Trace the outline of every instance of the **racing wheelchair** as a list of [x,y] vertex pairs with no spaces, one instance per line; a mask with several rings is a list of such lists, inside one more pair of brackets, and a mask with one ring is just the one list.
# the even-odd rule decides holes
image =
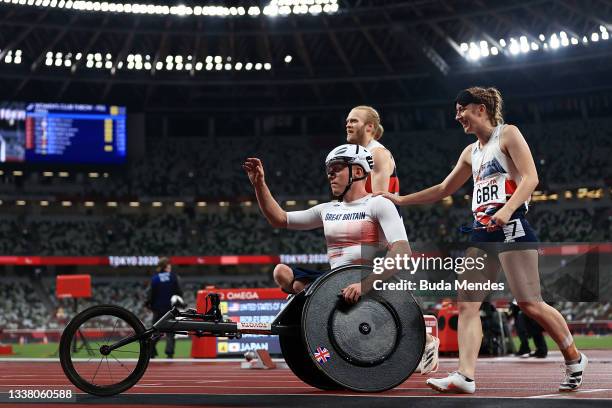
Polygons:
[[[233,322],[224,319],[219,309],[220,297],[213,293],[208,295],[210,306],[205,313],[198,313],[194,310],[181,311],[174,307],[147,329],[136,315],[122,307],[111,305],[93,306],[77,314],[63,331],[60,342],[60,362],[65,375],[76,387],[89,394],[100,396],[111,396],[126,391],[138,382],[148,367],[153,340],[166,333],[237,338],[245,334],[263,334],[278,335],[283,357],[294,374],[307,384],[322,390],[336,390],[345,389],[362,392],[381,392],[395,387],[405,381],[418,367],[425,345],[425,324],[420,307],[409,292],[401,290],[370,290],[355,304],[347,304],[340,295],[341,289],[372,273],[371,267],[359,266],[346,266],[331,271],[313,283],[304,291],[292,297],[271,323]],[[399,272],[389,280],[401,280],[403,272]]]

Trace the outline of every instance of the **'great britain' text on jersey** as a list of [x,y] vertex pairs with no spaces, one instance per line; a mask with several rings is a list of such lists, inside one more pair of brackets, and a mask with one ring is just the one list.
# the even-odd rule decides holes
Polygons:
[[359,212],[357,213],[339,214],[335,214],[329,213],[325,215],[325,221],[346,221],[359,220],[363,220],[367,217],[365,212]]

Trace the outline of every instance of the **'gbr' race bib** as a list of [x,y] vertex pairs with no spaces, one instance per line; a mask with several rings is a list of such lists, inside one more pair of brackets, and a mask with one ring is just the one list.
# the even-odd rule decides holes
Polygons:
[[485,179],[475,182],[474,189],[474,193],[472,199],[472,211],[475,212],[480,208],[484,206],[495,205],[502,205],[506,203],[506,180],[507,178],[505,174],[498,174],[497,176],[489,177]]

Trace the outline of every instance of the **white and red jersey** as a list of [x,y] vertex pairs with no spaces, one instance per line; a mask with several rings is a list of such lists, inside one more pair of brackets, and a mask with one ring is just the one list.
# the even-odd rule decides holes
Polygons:
[[[515,191],[519,182],[521,181],[521,177],[513,161],[501,150],[500,143],[501,134],[505,125],[496,126],[488,142],[483,147],[478,140],[472,145],[471,157],[474,186],[472,201],[472,211],[477,222],[484,225],[488,224],[492,215],[505,204]],[[518,210],[527,211],[528,201],[523,208]]]
[[[393,156],[391,156],[394,162],[394,166],[393,171],[389,178],[388,192],[398,195],[400,191],[399,178],[398,179],[395,163]],[[365,148],[371,153],[373,149],[380,148],[387,149],[381,143],[376,140],[372,139],[369,144]],[[371,178],[371,173],[367,176],[365,188],[367,192],[372,193]],[[376,166],[376,163],[373,164]]]
[[287,228],[297,230],[309,230],[323,227],[327,244],[329,261],[332,269],[349,264],[353,265],[358,264],[371,265],[375,256],[379,251],[387,248],[389,244],[402,240],[407,241],[407,236],[404,226],[397,209],[391,201],[381,196],[374,197],[369,195],[349,203],[343,202],[329,202],[317,205],[307,210],[287,212]]

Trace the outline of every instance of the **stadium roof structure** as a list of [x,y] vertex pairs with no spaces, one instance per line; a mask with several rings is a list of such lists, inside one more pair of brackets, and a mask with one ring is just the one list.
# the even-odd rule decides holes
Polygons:
[[394,105],[440,103],[460,88],[474,84],[494,84],[521,95],[594,92],[611,92],[612,46],[607,30],[612,31],[612,2],[603,0],[524,0],[520,1],[448,0],[242,0],[209,2],[189,0],[179,2],[147,0],[142,3],[44,0],[0,0],[0,85],[5,100],[123,103],[146,111],[272,111],[317,110],[363,102]]

